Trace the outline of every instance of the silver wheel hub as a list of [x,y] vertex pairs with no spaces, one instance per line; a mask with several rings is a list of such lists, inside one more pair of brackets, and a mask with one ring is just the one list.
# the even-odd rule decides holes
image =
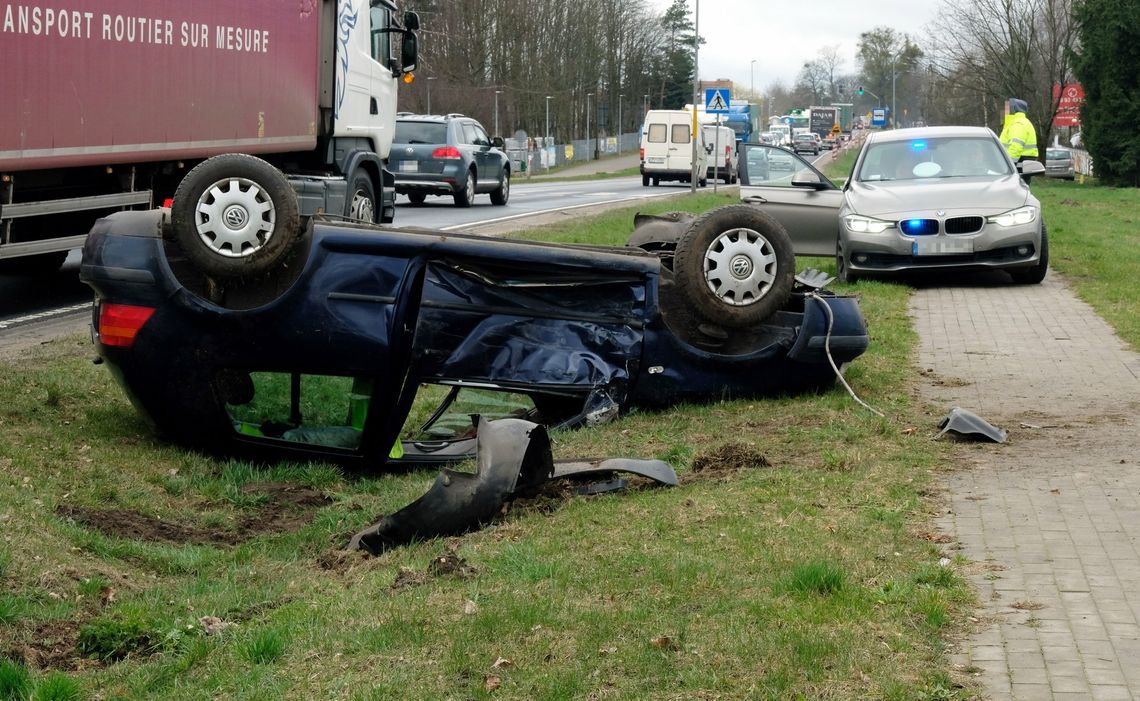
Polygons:
[[358,191],[354,194],[350,210],[350,217],[356,220],[372,223],[375,219],[375,211],[373,201],[362,191]]
[[732,306],[747,306],[755,303],[767,294],[776,278],[778,265],[775,250],[766,237],[754,230],[743,227],[722,232],[709,246],[704,255],[704,273],[709,290],[722,301]]
[[275,221],[275,207],[273,201],[258,183],[244,178],[231,177],[219,180],[206,189],[199,199],[195,211],[195,227],[201,241],[213,252],[224,257],[239,258],[254,254],[268,243],[273,233]]

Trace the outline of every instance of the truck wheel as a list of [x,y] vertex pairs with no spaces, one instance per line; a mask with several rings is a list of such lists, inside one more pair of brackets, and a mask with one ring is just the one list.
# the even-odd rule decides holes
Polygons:
[[461,207],[471,207],[475,194],[476,183],[475,180],[475,174],[473,170],[469,170],[463,188],[454,194],[454,201],[456,206]]
[[261,159],[243,154],[225,154],[207,159],[189,172],[176,189],[171,215],[171,234],[191,263],[208,276],[224,279],[241,279],[257,275],[272,269],[298,240],[300,232],[297,197],[285,176],[277,169]]
[[407,195],[411,204],[418,206],[423,204],[426,200],[426,193],[418,192],[409,192]]
[[759,323],[783,307],[789,298],[794,278],[795,258],[790,238],[778,221],[754,207],[747,205],[730,205],[711,210],[694,220],[679,240],[674,257],[674,272],[678,287],[698,315],[710,322],[733,328],[749,327]]
[[370,223],[376,223],[377,204],[374,186],[371,177],[365,172],[358,171],[353,178],[349,196],[346,200],[345,207],[345,216],[350,219]]
[[651,178],[647,175],[642,175],[642,187],[646,187],[650,186]]
[[506,205],[508,201],[510,193],[510,174],[509,169],[504,169],[500,177],[499,187],[490,193],[490,198],[493,205],[500,206]]

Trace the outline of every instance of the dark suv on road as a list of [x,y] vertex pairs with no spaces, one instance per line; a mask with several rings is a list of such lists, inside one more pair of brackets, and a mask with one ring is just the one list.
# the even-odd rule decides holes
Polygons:
[[500,137],[490,138],[478,120],[459,114],[435,115],[406,114],[398,114],[390,157],[390,169],[394,173],[396,193],[407,195],[413,204],[422,204],[428,195],[453,196],[456,206],[465,207],[472,205],[476,193],[489,193],[493,205],[506,205],[510,190],[510,164]]

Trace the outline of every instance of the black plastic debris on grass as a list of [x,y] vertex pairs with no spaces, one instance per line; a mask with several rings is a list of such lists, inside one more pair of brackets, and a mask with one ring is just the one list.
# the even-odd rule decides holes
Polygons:
[[676,473],[663,461],[619,458],[587,461],[553,462],[549,438],[544,426],[520,419],[504,419],[489,421],[479,417],[477,421],[476,454],[476,470],[470,473],[444,468],[430,489],[417,500],[353,536],[348,545],[349,550],[362,549],[376,555],[389,548],[433,537],[457,535],[480,528],[499,515],[506,504],[520,496],[534,492],[542,485],[554,479],[600,476],[610,477],[617,472],[631,472],[668,486],[677,485]]

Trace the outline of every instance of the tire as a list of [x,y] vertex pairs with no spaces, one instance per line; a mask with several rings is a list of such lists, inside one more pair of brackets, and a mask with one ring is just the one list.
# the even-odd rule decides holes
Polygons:
[[674,261],[674,272],[678,287],[697,315],[710,322],[733,328],[743,328],[756,325],[783,307],[790,295],[795,272],[795,258],[792,245],[787,233],[777,220],[750,205],[730,205],[711,210],[694,220],[678,241]]
[[842,283],[855,284],[860,278],[850,271],[845,256],[839,243],[837,241],[836,260],[837,279]]
[[457,207],[470,207],[474,200],[476,184],[475,179],[475,174],[473,170],[468,170],[467,177],[464,186],[462,189],[454,193],[454,202]]
[[273,269],[300,238],[300,220],[296,194],[281,171],[261,159],[244,154],[225,154],[207,159],[187,174],[176,190],[171,215],[171,235],[189,261],[205,274],[219,279],[238,280],[256,276]]
[[707,178],[700,178],[698,181],[698,186],[704,188],[702,187],[707,187],[708,182]]
[[490,193],[490,198],[493,205],[500,206],[506,205],[509,199],[510,191],[510,174],[509,169],[504,168],[500,177],[499,187]]
[[56,274],[68,256],[68,251],[53,252],[15,258],[0,261],[0,275],[8,275],[20,277],[44,277]]
[[657,188],[660,184],[660,179],[658,178],[653,178],[652,181],[652,185]]
[[642,187],[646,187],[650,186],[651,180],[649,176],[647,175],[642,175]]
[[418,192],[409,192],[407,196],[412,205],[418,206],[424,204],[427,196],[426,193]]
[[352,220],[375,224],[378,210],[374,186],[371,177],[365,172],[358,171],[353,177],[351,189],[345,203],[345,216]]
[[1046,227],[1042,222],[1041,243],[1041,252],[1039,261],[1035,266],[1028,268],[1021,268],[1008,271],[1014,282],[1018,284],[1040,284],[1046,276],[1048,269],[1049,251]]

